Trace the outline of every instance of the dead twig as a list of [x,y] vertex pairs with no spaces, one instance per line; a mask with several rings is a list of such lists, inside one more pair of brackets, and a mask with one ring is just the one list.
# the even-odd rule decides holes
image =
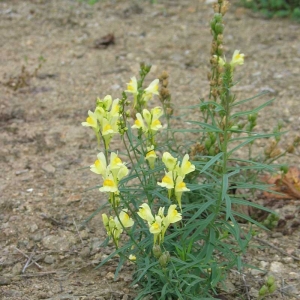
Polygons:
[[76,229],[78,235],[81,241],[82,245],[84,245],[84,243],[79,232],[77,225],[73,216],[73,223]]
[[254,236],[254,240],[255,240],[270,247],[271,248],[275,249],[276,250],[282,254],[289,257],[293,258],[295,260],[300,261],[300,258],[292,255],[288,253],[280,248],[262,239],[255,237]]
[[26,255],[26,254],[16,247],[15,248],[16,250],[28,259],[24,267],[23,268],[22,273],[24,273],[30,262],[32,260],[32,263],[33,263],[40,269],[44,268],[35,261],[33,260],[32,259],[33,256],[35,252],[35,248],[33,251],[30,255],[31,256]]

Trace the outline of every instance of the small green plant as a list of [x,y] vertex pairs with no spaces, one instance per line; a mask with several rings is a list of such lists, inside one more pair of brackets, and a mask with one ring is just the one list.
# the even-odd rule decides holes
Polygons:
[[[185,118],[189,125],[185,128],[175,129],[172,125],[174,109],[168,87],[168,75],[165,71],[158,79],[154,79],[146,88],[145,81],[151,69],[151,65],[141,64],[138,78],[133,76],[119,99],[113,99],[110,95],[97,99],[94,111],[89,111],[87,119],[82,125],[93,129],[101,150],[90,170],[99,176],[101,184],[97,187],[101,192],[107,194],[107,211],[101,215],[107,234],[107,238],[103,246],[111,241],[116,249],[100,263],[99,268],[115,256],[119,256],[119,263],[115,273],[116,278],[126,260],[134,264],[133,284],[138,284],[139,288],[135,299],[144,299],[147,295],[154,299],[208,299],[217,293],[220,283],[225,280],[229,271],[234,268],[239,270],[243,268],[243,255],[253,234],[251,226],[243,228],[236,219],[243,219],[260,227],[265,228],[259,223],[240,211],[236,207],[251,206],[262,209],[264,208],[233,193],[233,189],[242,189],[252,191],[268,189],[267,185],[257,181],[257,174],[263,170],[273,171],[276,167],[271,164],[273,159],[281,155],[278,151],[272,155],[268,154],[263,162],[253,158],[251,148],[257,139],[274,137],[276,141],[280,135],[279,129],[270,134],[255,132],[258,112],[273,101],[273,99],[249,111],[242,110],[241,105],[256,98],[238,100],[232,90],[236,83],[234,77],[239,66],[244,65],[244,55],[238,50],[234,51],[231,61],[226,61],[224,54],[224,27],[223,18],[230,4],[226,1],[220,0],[214,6],[215,13],[210,24],[212,35],[210,85],[210,92],[207,100],[202,99],[198,105],[186,108],[199,112],[199,119],[193,120]],[[186,134],[198,133],[198,143],[175,140],[178,132]],[[118,136],[122,142],[119,153],[112,148],[111,140]],[[248,149],[249,159],[238,157],[235,152],[243,147]],[[160,98],[161,106],[150,106],[156,96]]]
[[300,21],[300,0],[241,0],[243,5],[254,10],[254,11],[258,11],[264,14],[265,16],[270,18],[275,16],[276,17],[290,17],[296,21]]
[[262,299],[272,294],[276,291],[277,287],[276,285],[275,278],[273,276],[269,276],[266,281],[264,285],[263,285],[259,291],[259,299]]

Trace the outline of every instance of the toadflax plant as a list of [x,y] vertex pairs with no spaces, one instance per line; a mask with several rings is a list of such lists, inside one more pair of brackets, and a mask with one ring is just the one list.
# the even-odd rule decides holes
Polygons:
[[[251,226],[241,227],[237,219],[242,219],[261,226],[240,208],[244,206],[262,207],[237,196],[231,191],[239,188],[249,191],[267,188],[262,184],[256,182],[257,174],[263,169],[271,170],[273,166],[250,158],[242,158],[235,156],[236,150],[245,147],[249,150],[257,138],[279,137],[279,133],[267,134],[260,134],[255,131],[257,112],[267,105],[270,101],[250,111],[237,111],[240,106],[253,98],[238,101],[232,91],[235,73],[239,66],[244,65],[244,55],[239,50],[235,50],[230,61],[226,60],[223,51],[223,35],[224,29],[223,18],[228,8],[228,1],[219,0],[214,6],[215,13],[210,24],[212,35],[210,85],[210,92],[207,101],[201,100],[196,107],[203,116],[198,120],[188,120],[189,124],[193,124],[193,128],[174,129],[171,125],[173,109],[168,84],[168,75],[165,71],[159,79],[154,79],[146,88],[144,82],[152,67],[141,63],[139,78],[132,77],[120,99],[114,99],[109,95],[97,99],[94,111],[89,111],[87,119],[82,125],[93,129],[101,149],[90,168],[100,178],[99,192],[107,194],[107,211],[101,215],[107,234],[106,244],[110,241],[115,245],[115,251],[102,261],[98,268],[116,255],[120,261],[115,273],[116,277],[126,261],[134,264],[133,283],[139,286],[136,299],[176,299],[208,299],[217,293],[228,272],[233,268],[241,270],[243,266],[242,257],[251,238]],[[173,144],[175,131],[198,133],[198,142],[189,149],[187,141],[183,141],[183,149],[187,149],[187,153],[183,153],[167,146]],[[122,151],[118,152],[111,148],[111,140],[118,135],[122,142]],[[154,106],[151,100],[158,96],[163,106]],[[163,141],[161,133],[165,133]]]

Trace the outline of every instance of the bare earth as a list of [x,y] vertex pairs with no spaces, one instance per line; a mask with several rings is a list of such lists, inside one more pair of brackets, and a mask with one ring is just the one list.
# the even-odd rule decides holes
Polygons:
[[[145,61],[154,64],[148,80],[154,80],[164,69],[170,73],[170,88],[175,107],[194,104],[208,93],[207,73],[211,38],[208,27],[212,14],[211,5],[202,0],[172,0],[151,4],[147,1],[101,1],[92,7],[75,0],[1,0],[0,5],[0,107],[0,290],[0,299],[133,299],[136,287],[130,288],[132,266],[128,265],[117,280],[113,280],[116,260],[98,270],[93,269],[112,250],[98,247],[106,238],[99,213],[84,228],[81,223],[107,200],[96,190],[85,191],[98,184],[98,177],[87,169],[80,169],[93,163],[97,152],[93,131],[81,126],[89,109],[94,109],[95,99],[110,94],[118,98],[132,75],[138,75],[139,63]],[[240,68],[237,75],[241,81],[236,88],[239,100],[266,90],[270,91],[269,98],[276,97],[275,103],[260,114],[259,129],[270,132],[280,119],[290,134],[283,138],[283,145],[300,131],[299,83],[300,65],[300,24],[281,19],[267,20],[233,4],[226,18],[225,40],[228,59],[236,48],[247,55],[244,67]],[[260,233],[258,238],[275,246],[271,247],[258,240],[253,241],[245,260],[266,271],[245,270],[245,277],[233,272],[227,282],[227,292],[223,291],[223,299],[257,299],[257,293],[268,274],[275,274],[278,287],[271,299],[300,299],[300,227],[285,234],[280,232]],[[299,200],[284,201],[277,210],[283,219],[288,214],[293,221],[299,218]],[[115,35],[115,44],[103,48],[95,47],[100,38],[110,33]],[[292,165],[299,165],[298,153],[285,159]],[[261,98],[246,108],[258,105],[268,98]],[[34,75],[41,56],[46,60]],[[114,147],[118,150],[119,143],[115,141]],[[21,67],[26,66],[22,76]]]

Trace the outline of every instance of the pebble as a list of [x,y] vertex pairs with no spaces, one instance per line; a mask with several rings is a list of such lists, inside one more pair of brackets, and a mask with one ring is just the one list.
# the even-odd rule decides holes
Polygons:
[[48,255],[44,258],[44,262],[48,264],[52,264],[56,262],[56,258],[52,255]]
[[12,281],[8,278],[4,276],[0,276],[0,286],[7,285],[9,285],[11,282]]
[[51,163],[45,162],[42,166],[41,168],[47,173],[52,174],[54,174],[56,170],[55,167],[50,164]]
[[270,265],[270,270],[271,272],[284,274],[284,266],[281,262],[275,261],[273,261]]
[[22,272],[23,266],[20,262],[16,264],[15,264],[12,269],[12,274],[14,275],[18,275]]
[[48,235],[42,239],[42,243],[44,247],[50,250],[61,251],[65,251],[69,250],[70,246],[76,242],[74,241],[76,241],[74,237],[72,238],[69,236],[64,236],[62,237],[54,235]]

